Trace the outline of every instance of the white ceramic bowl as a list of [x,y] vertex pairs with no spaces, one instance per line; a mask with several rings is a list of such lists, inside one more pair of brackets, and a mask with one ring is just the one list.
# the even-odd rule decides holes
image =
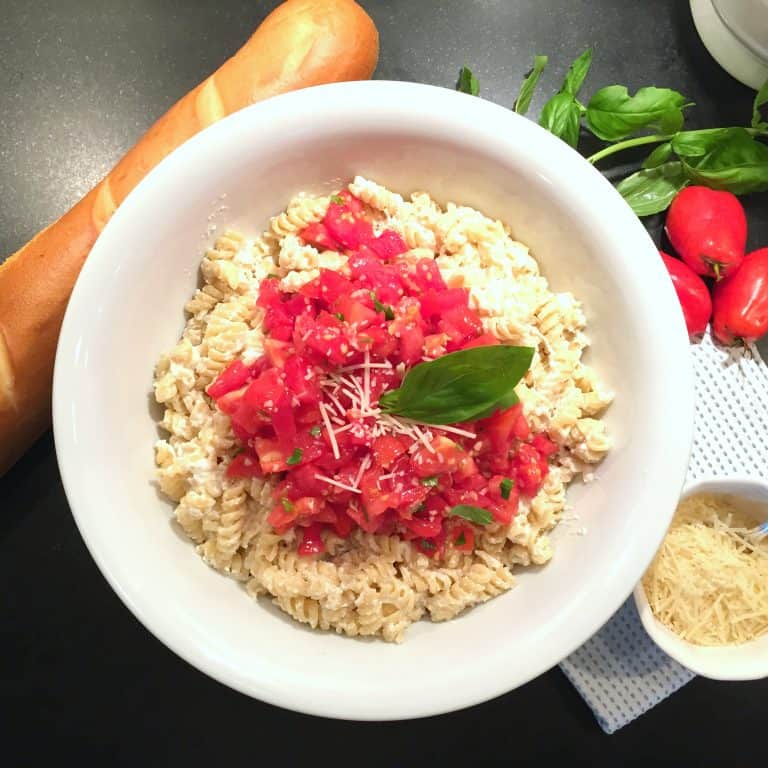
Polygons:
[[[78,280],[64,322],[57,355],[54,390],[55,437],[63,482],[78,525],[95,560],[121,599],[158,638],[196,667],[238,690],[281,706],[315,714],[356,719],[391,719],[424,716],[465,707],[511,690],[553,666],[592,635],[627,598],[657,549],[676,505],[687,464],[692,434],[692,378],[682,317],[670,281],[645,230],[609,183],[573,150],[531,122],[487,101],[439,88],[405,83],[369,82],[318,87],[258,104],[212,126],[168,157],[128,197],[100,236]],[[183,326],[183,305],[195,288],[200,259],[214,220],[254,233],[298,191],[332,190],[358,172],[404,192],[426,188],[442,201],[459,200],[509,222],[517,238],[531,245],[555,289],[574,291],[585,302],[594,348],[589,357],[618,394],[607,418],[617,445],[592,484],[573,488],[569,501],[590,533],[582,538],[559,530],[554,561],[538,572],[522,573],[518,588],[446,624],[418,623],[401,646],[313,632],[285,617],[266,601],[257,605],[234,583],[203,566],[191,545],[172,532],[170,508],[153,485],[153,444],[158,436],[150,404],[153,367],[160,354],[174,344]]]
[[[719,647],[706,647],[694,645],[682,639],[656,619],[651,609],[641,581],[635,588],[634,597],[641,620],[647,632],[660,648],[681,664],[699,675],[717,680],[750,680],[768,677],[768,635],[744,644]],[[729,496],[735,506],[763,520],[768,519],[768,483],[750,477],[731,477],[727,478],[707,478],[686,486],[682,499],[700,493],[707,493]]]

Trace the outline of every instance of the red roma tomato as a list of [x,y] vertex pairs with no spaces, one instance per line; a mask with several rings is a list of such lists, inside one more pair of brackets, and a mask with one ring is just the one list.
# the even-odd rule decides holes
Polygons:
[[705,283],[687,264],[663,252],[659,251],[665,266],[670,276],[680,303],[689,335],[695,335],[702,334],[705,330],[712,313],[712,303],[709,292]]
[[699,274],[721,279],[737,270],[744,256],[747,232],[747,223],[743,207],[734,194],[726,191],[718,191],[700,186],[688,186],[677,194],[670,207],[666,222],[666,232],[673,247],[687,265]]
[[713,328],[715,338],[723,344],[732,344],[738,341],[749,343],[758,340],[768,332],[768,248],[762,248],[747,255],[737,273],[727,278],[715,286],[713,295],[714,303]]

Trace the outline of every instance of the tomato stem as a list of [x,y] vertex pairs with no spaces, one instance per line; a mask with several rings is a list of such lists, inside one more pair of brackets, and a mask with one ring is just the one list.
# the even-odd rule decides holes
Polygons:
[[600,160],[615,153],[637,146],[667,141],[672,137],[668,135],[656,135],[643,136],[625,140],[608,146],[587,158],[588,162],[594,164]]

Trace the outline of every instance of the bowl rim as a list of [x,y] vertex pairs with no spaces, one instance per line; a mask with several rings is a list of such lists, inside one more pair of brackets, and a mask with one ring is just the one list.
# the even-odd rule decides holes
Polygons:
[[[758,638],[747,643],[712,647],[695,645],[681,638],[657,620],[652,611],[641,578],[632,593],[637,610],[644,628],[656,645],[674,660],[697,675],[719,681],[742,681],[762,679],[768,676],[768,657],[765,662],[763,671],[759,673],[744,671],[729,670],[721,655],[726,651],[749,653],[754,644],[764,644],[764,638]],[[685,484],[680,501],[700,493],[724,494],[742,496],[746,494],[736,492],[734,488],[761,490],[763,497],[768,497],[768,482],[758,477],[747,475],[731,475],[723,476],[707,475]]]
[[[504,694],[552,668],[594,634],[626,600],[662,540],[684,480],[693,438],[693,372],[681,312],[661,266],[648,265],[648,254],[656,250],[644,227],[607,179],[574,150],[535,123],[499,105],[437,86],[391,81],[364,81],[316,86],[278,96],[245,108],[202,130],[161,161],[127,197],[104,228],[78,278],[64,318],[54,369],[53,414],[55,444],[63,486],[81,536],[106,580],[137,619],[168,648],[196,668],[233,689],[275,705],[310,714],[352,720],[395,720],[429,716],[465,708]],[[629,563],[594,599],[589,615],[578,616],[569,627],[569,641],[543,651],[522,673],[503,675],[490,661],[465,688],[430,691],[396,703],[379,696],[356,702],[328,695],[323,701],[309,701],[298,691],[275,691],[256,678],[237,673],[220,658],[213,658],[183,636],[146,596],[118,578],[103,554],[101,538],[85,510],[91,507],[85,487],[77,478],[77,442],[70,416],[71,396],[79,372],[72,361],[80,339],[80,327],[87,327],[88,309],[84,299],[97,291],[101,272],[109,263],[109,242],[114,233],[140,209],[144,193],[204,153],[206,146],[225,144],[241,124],[265,122],[271,113],[302,117],[333,102],[353,105],[358,112],[381,113],[383,102],[393,111],[410,107],[422,121],[444,120],[453,130],[459,124],[488,133],[488,140],[514,150],[516,144],[541,150],[532,166],[557,177],[561,169],[572,170],[590,190],[590,205],[600,212],[600,223],[621,235],[626,257],[643,263],[650,283],[646,294],[653,313],[646,321],[660,338],[655,351],[661,366],[676,370],[662,390],[668,398],[656,404],[659,428],[681,448],[679,454],[665,455],[655,493],[669,499],[669,513],[660,514],[628,540],[623,554]]]

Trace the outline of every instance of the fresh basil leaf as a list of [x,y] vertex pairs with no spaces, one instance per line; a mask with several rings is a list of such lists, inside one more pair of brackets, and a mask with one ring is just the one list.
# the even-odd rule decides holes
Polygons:
[[290,456],[286,460],[286,465],[293,466],[299,464],[301,460],[303,455],[303,451],[299,448],[295,448]]
[[458,91],[475,96],[479,95],[480,89],[479,82],[468,67],[464,66],[460,70],[456,88]]
[[465,533],[462,529],[454,542],[456,546],[464,546],[466,543],[466,538]]
[[499,409],[506,408],[518,402],[514,388],[528,369],[533,358],[534,348],[499,345],[472,348],[447,354],[435,360],[418,364],[408,371],[399,388],[386,392],[379,397],[379,405],[384,412],[402,416],[427,424],[451,424],[483,418]]
[[598,137],[607,141],[618,141],[641,129],[653,126],[670,127],[682,124],[682,109],[689,105],[684,96],[676,91],[665,88],[647,87],[639,89],[634,96],[630,96],[626,87],[619,85],[612,85],[598,90],[589,101],[586,114],[588,127]]
[[761,128],[768,128],[768,123],[763,118],[761,112],[761,106],[768,104],[768,79],[766,81],[759,90],[756,95],[753,104],[753,114],[751,124],[752,128],[758,129]]
[[420,480],[421,484],[427,487],[436,487],[438,484],[438,476],[431,476],[429,477],[425,477]]
[[575,98],[578,94],[589,71],[592,61],[593,49],[587,49],[572,63],[565,78],[560,92],[569,94]]
[[682,130],[684,123],[684,115],[682,109],[672,109],[663,114],[659,121],[659,129],[662,134],[669,136],[673,135]]
[[526,76],[522,84],[514,106],[514,111],[519,114],[524,115],[527,113],[533,95],[540,77],[544,70],[548,61],[548,57],[538,55],[534,57],[534,66]]
[[508,500],[510,496],[512,490],[514,486],[514,481],[509,478],[504,478],[500,484],[500,491],[501,495],[504,500]]
[[449,512],[449,516],[459,516],[472,522],[479,525],[486,525],[492,522],[493,518],[491,513],[485,509],[470,505],[461,504],[453,507]]
[[743,128],[729,128],[721,132],[716,139],[710,139],[706,153],[701,155],[687,156],[681,155],[684,171],[692,182],[716,189],[727,190],[737,195],[768,190],[768,146],[756,140]]
[[572,95],[567,93],[557,93],[544,106],[539,120],[539,124],[574,148],[578,145],[581,115],[579,106]]
[[310,433],[313,437],[318,437],[322,434],[322,429],[320,425],[316,425],[311,428]]
[[715,128],[681,132],[672,137],[671,143],[673,151],[681,158],[691,158],[705,156],[719,143],[729,138],[735,129],[729,128]]
[[689,183],[687,176],[680,162],[667,162],[657,167],[641,170],[626,178],[617,185],[617,190],[638,216],[648,216],[664,210],[669,206],[677,193]]
[[281,497],[281,503],[285,511],[289,513],[293,512],[294,509],[294,505],[292,501],[286,497]]
[[646,169],[655,168],[668,160],[672,154],[672,146],[670,142],[666,142],[656,147],[649,155],[643,163],[642,168]]
[[330,201],[333,203],[337,204],[342,205],[344,204],[344,200],[340,195],[336,194],[335,194],[330,197]]

